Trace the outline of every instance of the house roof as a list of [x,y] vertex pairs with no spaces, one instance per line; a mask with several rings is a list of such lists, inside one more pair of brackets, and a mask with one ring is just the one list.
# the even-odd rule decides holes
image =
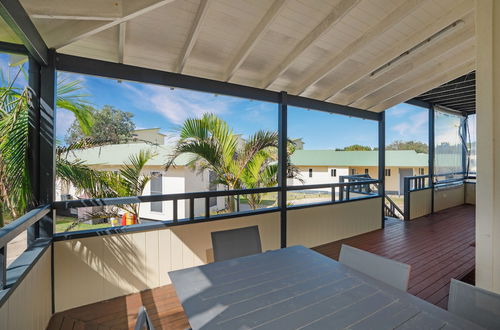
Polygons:
[[[291,157],[291,161],[294,165],[301,166],[378,166],[378,151],[345,151],[323,150],[296,150]],[[392,151],[386,151],[386,166],[413,167],[423,167],[428,166],[428,154],[418,153],[412,150],[402,150]]]
[[[138,153],[142,150],[151,150],[156,155],[146,164],[150,166],[162,166],[166,164],[169,156],[172,152],[172,148],[165,145],[160,146],[143,143],[133,143],[129,144],[117,144],[72,151],[68,156],[68,160],[80,160],[89,165],[120,165],[129,163],[129,157]],[[175,161],[174,165],[181,166],[187,165],[190,159],[190,155],[180,155]]]

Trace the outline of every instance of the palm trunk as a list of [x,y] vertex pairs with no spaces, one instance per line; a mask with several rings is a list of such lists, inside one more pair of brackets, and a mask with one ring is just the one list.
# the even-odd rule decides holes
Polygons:
[[4,219],[3,204],[4,203],[0,202],[0,227],[1,229],[4,225]]

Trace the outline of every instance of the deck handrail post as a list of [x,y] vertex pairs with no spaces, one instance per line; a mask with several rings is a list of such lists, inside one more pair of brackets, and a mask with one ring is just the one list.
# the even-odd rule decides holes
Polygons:
[[287,92],[283,91],[280,93],[279,112],[278,116],[279,120],[278,125],[278,180],[280,191],[278,194],[278,203],[280,210],[280,244],[281,248],[285,248],[287,245],[287,167],[288,163],[287,146],[288,141],[287,134]]
[[385,111],[382,111],[380,115],[378,123],[378,178],[379,182],[378,189],[378,193],[382,201],[381,228],[385,228],[385,216],[384,212],[385,198]]

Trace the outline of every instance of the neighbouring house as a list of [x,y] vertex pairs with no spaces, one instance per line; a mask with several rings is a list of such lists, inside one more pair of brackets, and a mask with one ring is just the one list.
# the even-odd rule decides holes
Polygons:
[[[359,174],[367,174],[374,178],[378,178],[378,151],[345,151],[323,150],[296,150],[291,157],[291,161],[299,170],[299,176],[294,179],[289,179],[289,185],[311,184],[334,183],[339,182],[339,178],[343,176]],[[386,192],[390,194],[402,194],[404,189],[404,177],[408,176],[423,175],[428,175],[428,155],[423,153],[418,153],[412,150],[399,150],[395,151],[389,150],[386,153],[385,182]],[[299,181],[302,179],[303,183]]]
[[[69,155],[70,159],[77,159],[94,169],[106,171],[117,171],[129,161],[129,157],[137,154],[142,150],[151,150],[155,155],[147,164],[144,169],[145,174],[155,174],[143,192],[143,195],[168,194],[207,191],[213,191],[219,188],[216,184],[212,184],[211,172],[207,170],[202,172],[195,171],[187,166],[191,157],[187,155],[182,155],[177,158],[173,166],[166,172],[165,165],[172,152],[172,147],[164,144],[165,135],[159,132],[159,128],[153,129],[134,130],[134,136],[138,141],[132,141],[126,144],[109,145],[74,151]],[[144,220],[173,220],[173,201],[164,201],[163,202],[141,203],[139,216]],[[86,197],[71,186],[58,182],[56,189],[57,200],[61,200]],[[223,197],[210,198],[210,209],[213,213],[225,208],[225,202]],[[189,216],[189,201],[178,200],[178,215],[180,219]],[[205,214],[205,200],[196,199],[194,212],[197,217]],[[89,213],[80,207],[78,216],[82,218],[84,212]]]

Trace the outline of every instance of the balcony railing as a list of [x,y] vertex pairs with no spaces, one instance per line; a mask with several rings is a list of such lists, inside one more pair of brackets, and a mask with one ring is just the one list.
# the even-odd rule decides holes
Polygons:
[[[404,180],[404,220],[410,220],[410,193],[428,189],[436,191],[460,186],[468,182],[475,182],[475,173],[457,172],[450,172],[446,173],[442,173],[431,175],[424,175],[405,177]],[[431,213],[434,207],[432,203]]]

